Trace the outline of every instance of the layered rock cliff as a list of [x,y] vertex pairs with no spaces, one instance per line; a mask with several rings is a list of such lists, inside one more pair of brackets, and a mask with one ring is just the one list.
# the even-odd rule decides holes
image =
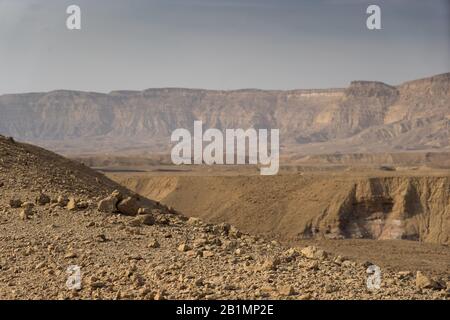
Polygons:
[[170,133],[177,128],[192,128],[194,120],[203,120],[205,127],[228,128],[280,128],[282,144],[286,147],[298,146],[310,153],[325,153],[337,145],[339,150],[362,151],[370,143],[377,151],[439,149],[449,149],[450,105],[450,72],[442,75],[409,82],[395,87],[378,82],[355,81],[346,89],[273,91],[253,90],[220,91],[172,88],[137,91],[116,91],[106,94],[60,90],[46,93],[14,94],[0,96],[0,133],[43,145],[63,152],[70,148],[94,151],[112,149],[147,148],[152,147],[156,150],[167,151],[170,146]]

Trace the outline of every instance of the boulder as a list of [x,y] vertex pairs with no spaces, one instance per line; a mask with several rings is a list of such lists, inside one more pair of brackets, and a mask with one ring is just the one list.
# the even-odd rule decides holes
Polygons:
[[36,204],[41,205],[45,205],[50,203],[51,201],[50,197],[47,195],[43,193],[41,193],[36,197],[35,202]]
[[106,213],[113,213],[117,212],[117,204],[119,200],[118,198],[112,195],[109,196],[98,202],[98,208],[97,206],[98,211]]
[[9,204],[11,208],[20,208],[22,205],[22,201],[20,199],[14,198],[9,201]]
[[127,197],[121,201],[117,204],[117,208],[119,212],[125,215],[131,216],[135,216],[137,215],[140,208],[138,201],[139,200],[134,197]]
[[327,253],[323,250],[316,248],[318,247],[313,246],[309,246],[302,249],[301,252],[306,258],[313,259],[323,260],[326,259],[327,255]]
[[441,281],[437,281],[425,275],[420,271],[417,271],[416,276],[416,287],[420,289],[431,289],[438,290],[443,289],[446,287],[445,286]]

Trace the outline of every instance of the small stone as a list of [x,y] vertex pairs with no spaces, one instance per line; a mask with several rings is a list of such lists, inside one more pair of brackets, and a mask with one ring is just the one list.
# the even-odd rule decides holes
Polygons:
[[36,204],[41,205],[45,205],[51,202],[51,200],[49,196],[43,193],[41,193],[36,197],[35,202]]
[[283,285],[285,286],[280,286],[278,289],[279,294],[283,296],[291,296],[295,294],[295,292],[294,288],[290,285]]
[[10,207],[13,208],[20,208],[22,205],[22,201],[19,199],[18,199],[14,198],[16,199],[11,199],[9,202]]
[[153,225],[155,223],[155,219],[154,219],[153,215],[149,214],[145,214],[138,217],[141,221],[142,224],[147,225]]
[[206,239],[202,238],[198,238],[193,241],[193,244],[194,248],[199,248],[203,247],[208,243]]
[[27,220],[31,214],[29,209],[22,209],[19,214],[20,219],[23,220]]
[[316,259],[315,261],[312,261],[307,264],[306,267],[308,270],[312,270],[315,271],[319,269],[319,263]]
[[65,195],[60,195],[59,197],[58,195],[57,201],[58,202],[56,202],[58,206],[62,207],[66,207],[69,201],[68,197],[64,196]]
[[111,193],[111,196],[116,198],[120,201],[123,200],[124,197],[123,197],[122,193],[118,190],[117,189],[115,190]]
[[347,260],[347,259],[339,255],[338,256],[337,255],[333,261],[334,263],[338,265],[342,265],[343,262]]
[[202,251],[198,250],[188,250],[187,252],[186,250],[186,255],[191,258],[202,257]]
[[85,201],[80,201],[75,205],[77,205],[77,209],[82,209],[80,210],[88,209],[89,207],[89,202]]
[[155,222],[160,225],[168,225],[170,221],[169,220],[167,217],[162,214],[159,214],[154,216]]
[[325,288],[325,292],[328,293],[332,293],[337,291],[338,290],[335,286],[331,285],[326,285]]
[[77,200],[75,198],[71,197],[68,202],[66,208],[66,209],[70,211],[74,211],[78,209],[77,202]]
[[160,290],[155,294],[154,299],[155,300],[165,300],[165,292],[164,290]]
[[177,249],[178,251],[182,252],[186,252],[192,249],[185,243],[183,243],[179,245]]
[[308,292],[307,294],[300,295],[298,299],[301,300],[311,300],[311,296]]
[[204,285],[204,281],[203,278],[200,278],[198,279],[193,283],[198,287],[200,287]]
[[153,225],[155,222],[154,218],[152,215],[148,215],[148,214],[146,215],[141,215],[136,217],[129,222],[129,225],[132,226],[137,227],[143,225]]
[[150,240],[150,241],[148,245],[149,248],[159,248],[160,246],[159,242],[155,239],[154,239]]
[[71,251],[72,252],[69,252],[63,257],[67,259],[76,258],[77,256],[77,254],[76,253]]
[[21,207],[26,209],[30,208],[34,208],[34,204],[31,202],[26,202],[22,203]]
[[271,294],[275,291],[275,288],[271,286],[264,286],[260,288],[260,292],[264,295],[267,296]]
[[236,240],[226,240],[223,244],[223,245],[225,249],[225,250],[229,251],[233,250],[237,248],[238,244]]
[[230,226],[229,233],[228,231],[229,236],[236,238],[240,238],[242,235],[242,233],[235,227],[234,226]]
[[91,288],[94,289],[102,288],[106,286],[106,283],[104,282],[98,281],[94,281],[96,282],[91,282],[90,285]]
[[19,216],[21,220],[25,220],[29,219],[30,216],[33,215],[33,207],[34,205],[30,203],[26,202],[22,204],[23,209],[20,211]]
[[290,261],[294,259],[299,256],[299,254],[296,248],[290,248],[284,252],[284,256]]
[[326,259],[327,255],[327,253],[323,250],[316,248],[318,247],[313,246],[309,246],[302,249],[301,252],[306,258],[313,259],[317,259],[322,260]]
[[416,287],[420,289],[430,289],[439,290],[444,288],[444,287],[440,281],[437,281],[425,275],[420,271],[417,271],[416,276]]
[[117,208],[119,212],[125,215],[132,216],[136,216],[140,208],[137,199],[134,197],[128,197],[121,201],[117,204]]
[[410,271],[401,271],[397,273],[397,274],[400,279],[404,279],[409,278],[413,276],[413,273]]
[[235,286],[236,285],[231,284],[225,284],[223,288],[225,289],[223,290],[232,291],[239,289]]
[[208,250],[205,250],[202,252],[202,256],[205,258],[209,258],[214,256],[215,255],[213,251]]
[[142,275],[138,274],[133,274],[131,277],[131,279],[136,287],[140,288],[141,287],[145,285],[145,279]]
[[98,234],[96,237],[96,241],[99,242],[107,242],[108,240],[104,234]]
[[447,281],[445,285],[446,289],[445,288],[445,293],[447,297],[450,297],[450,281]]
[[341,264],[343,267],[351,267],[355,266],[355,262],[348,260],[343,261]]
[[199,218],[195,217],[191,217],[187,220],[187,224],[192,225],[196,225],[201,224],[201,220]]
[[275,258],[271,259],[267,259],[266,262],[265,260],[261,267],[262,270],[268,270],[268,271],[272,270],[276,270],[277,266],[282,262],[279,259]]

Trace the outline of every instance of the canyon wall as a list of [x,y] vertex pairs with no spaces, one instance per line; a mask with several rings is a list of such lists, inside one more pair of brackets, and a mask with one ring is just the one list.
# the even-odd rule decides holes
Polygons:
[[340,239],[344,238],[385,239],[404,239],[443,244],[450,244],[450,176],[416,176],[352,177],[317,175],[282,175],[270,177],[250,176],[216,177],[198,176],[159,177],[141,176],[119,176],[118,181],[134,191],[163,202],[190,216],[197,216],[209,222],[228,222],[247,232],[265,234],[288,240],[315,238]]
[[417,150],[450,150],[450,73],[393,86],[378,82],[353,81],[347,89],[277,91],[249,89],[228,91],[170,88],[139,91],[114,91],[107,94],[61,90],[45,93],[11,94],[0,96],[0,134],[39,144],[64,153],[75,152],[80,149],[95,152],[101,152],[119,150],[144,149],[155,151],[167,151],[170,147],[170,134],[177,128],[192,128],[194,120],[202,120],[206,128],[279,128],[281,133],[282,152],[324,153],[337,151],[350,152]]

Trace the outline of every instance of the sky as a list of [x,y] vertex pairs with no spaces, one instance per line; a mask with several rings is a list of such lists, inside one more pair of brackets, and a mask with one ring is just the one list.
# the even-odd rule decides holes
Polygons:
[[[395,85],[410,80],[450,71],[450,0],[387,0],[383,1],[345,0],[132,0],[125,1],[112,0],[0,0],[0,94],[45,91],[61,89],[106,92],[113,90],[142,90],[147,88],[180,87],[229,90],[242,88],[287,89],[345,87],[353,80],[376,80]],[[81,7],[81,30],[67,30],[66,25],[66,8],[73,3]],[[381,30],[367,30],[366,25],[366,9],[371,3],[381,7]]]

